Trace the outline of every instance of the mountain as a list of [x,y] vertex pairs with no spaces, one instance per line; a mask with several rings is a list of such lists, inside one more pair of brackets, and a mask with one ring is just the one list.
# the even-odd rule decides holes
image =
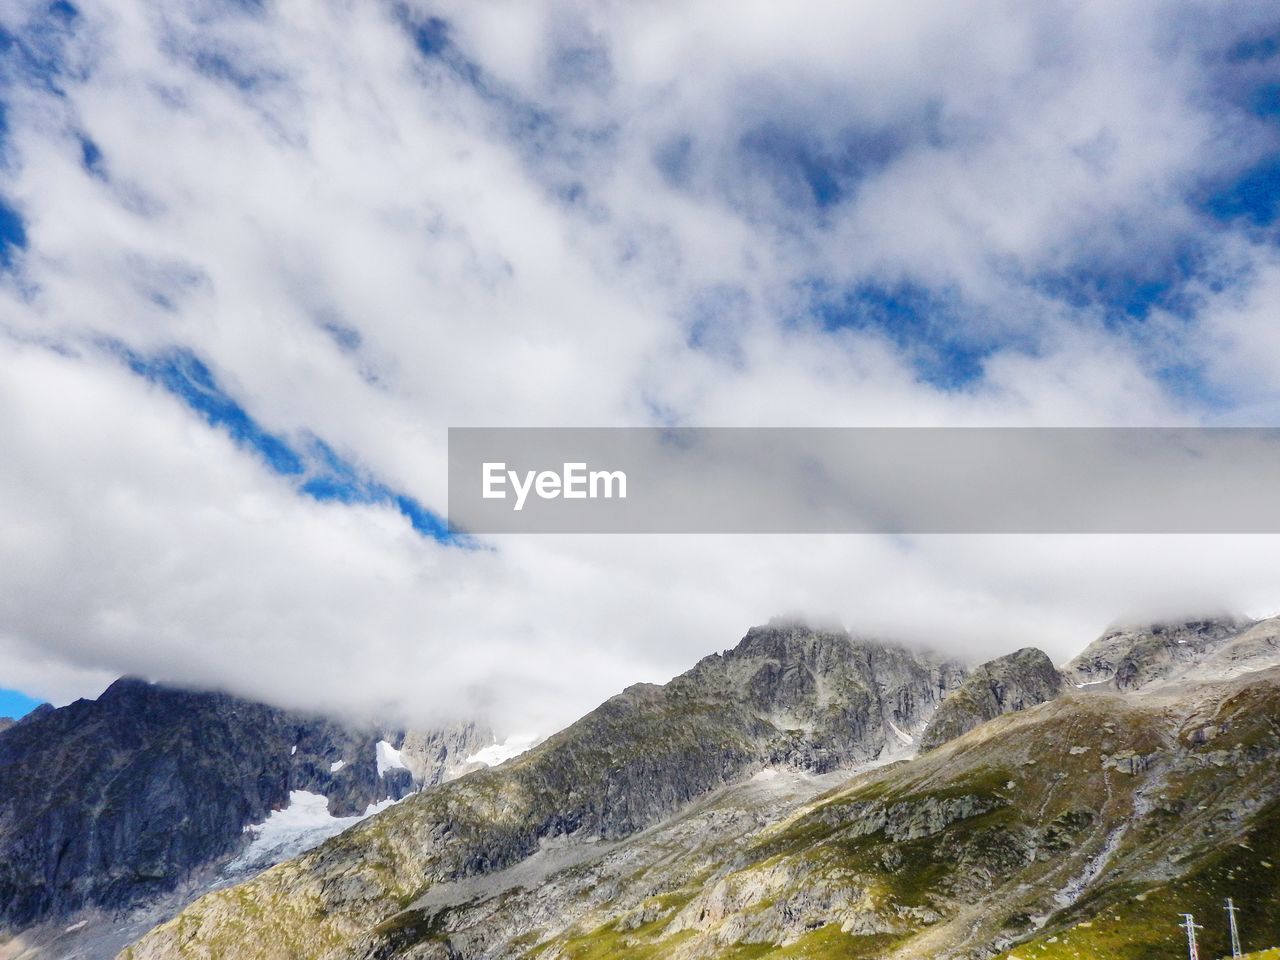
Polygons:
[[[214,877],[217,868],[235,864],[242,874],[255,864],[234,859],[252,852],[258,865],[271,862],[271,842],[280,856],[296,851],[297,842],[327,837],[372,806],[441,781],[467,756],[493,741],[488,732],[471,725],[423,734],[360,728],[318,716],[296,713],[222,694],[189,691],[128,678],[117,681],[96,700],[35,711],[0,735],[0,927],[16,930],[91,907],[115,912],[151,901],[198,877]],[[281,823],[301,828],[288,836]]]
[[[534,956],[533,944],[539,957],[589,958],[892,957],[1148,958],[1179,955],[1178,912],[1194,912],[1206,924],[1221,916],[1222,897],[1233,896],[1246,908],[1240,919],[1253,945],[1280,942],[1280,886],[1274,873],[1280,851],[1280,734],[1280,670],[1202,688],[1183,713],[1168,699],[1071,693],[1028,710],[1005,715],[911,761],[868,771],[779,815],[743,818],[749,784],[717,797],[714,808],[736,826],[719,836],[701,830],[644,836],[514,893],[488,890],[462,900],[441,890],[419,900],[397,923],[429,933],[407,949],[362,955],[412,957]],[[520,920],[538,902],[565,896],[547,929]],[[1224,947],[1221,926],[1202,935],[1207,957]],[[691,832],[703,842],[683,846],[676,841]],[[488,932],[497,929],[511,939],[496,944]],[[1231,731],[1204,739],[1208,726]]]
[[1047,701],[1060,694],[1064,686],[1064,680],[1046,654],[1036,648],[1024,648],[979,666],[957,690],[945,699],[922,735],[920,745],[922,750],[932,749],[1002,714],[1020,711]]
[[538,747],[500,767],[476,772],[416,795],[306,855],[233,890],[211,894],[150,935],[129,954],[135,958],[190,955],[229,950],[231,935],[241,957],[353,956],[399,949],[408,935],[395,918],[433,885],[510,869],[549,848],[595,849],[591,844],[615,842],[656,825],[717,790],[775,765],[817,774],[906,752],[944,695],[963,680],[962,666],[946,658],[793,624],[777,623],[750,631],[735,649],[708,657],[665,686],[633,685]]
[[[1163,682],[1053,689],[1042,654],[1025,650],[966,673],[947,660],[839,634],[777,624],[751,631],[736,649],[706,659],[664,687],[633,686],[521,758],[420,792],[311,851],[234,888],[209,894],[126,950],[124,960],[194,957],[604,960],[784,957],[945,958],[1142,958],[1180,955],[1178,912],[1201,918],[1204,956],[1222,955],[1221,898],[1236,897],[1248,949],[1280,943],[1280,672],[1276,622],[1240,623],[1199,645],[1194,658],[1170,657],[1163,641],[1220,632],[1191,623],[1103,638],[1090,649],[1121,648],[1111,664],[1131,663],[1136,677],[1163,676]],[[911,747],[949,698],[987,692],[1001,712],[916,757]]]
[[13,718],[5,717],[0,717],[0,733],[3,733],[7,729],[15,725],[17,721]]
[[1064,671],[1070,680],[1080,686],[1107,684],[1119,690],[1135,690],[1177,674],[1189,666],[1200,663],[1253,626],[1252,622],[1233,616],[1221,616],[1183,622],[1120,626],[1107,631],[1064,667]]

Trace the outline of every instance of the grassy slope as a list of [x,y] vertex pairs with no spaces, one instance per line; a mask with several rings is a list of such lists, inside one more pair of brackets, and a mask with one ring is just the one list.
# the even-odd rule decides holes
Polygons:
[[[1179,955],[1178,912],[1194,911],[1206,926],[1201,938],[1205,957],[1222,948],[1221,897],[1236,897],[1247,947],[1280,942],[1280,801],[1273,801],[1240,822],[1232,816],[1232,804],[1242,796],[1277,796],[1280,698],[1269,684],[1227,699],[1211,718],[1197,717],[1180,730],[1180,720],[1128,697],[1078,696],[990,724],[961,740],[914,762],[859,778],[752,841],[738,866],[718,878],[727,889],[755,889],[737,908],[748,918],[827,887],[857,891],[857,910],[880,919],[883,930],[858,935],[848,929],[850,910],[810,908],[811,929],[773,942],[721,942],[714,923],[673,934],[677,912],[636,930],[621,932],[614,921],[580,925],[528,952],[529,957],[558,954],[576,960],[679,956],[718,957],[921,957],[960,945],[974,947],[1023,939],[1035,931],[1034,918],[1048,916],[1041,933],[1001,956],[1005,959],[1108,957],[1122,960]],[[960,797],[976,800],[976,813],[927,836],[891,841],[883,828],[867,835],[863,826],[871,809],[937,803]],[[1100,753],[1155,755],[1180,750],[1176,769],[1125,773],[1102,766]],[[1113,853],[1083,897],[1063,911],[1053,899],[1106,845],[1114,837]],[[1190,734],[1209,719],[1223,731],[1209,743],[1193,743]],[[1139,829],[1124,831],[1137,803],[1148,813]],[[787,876],[781,889],[759,878]],[[1026,856],[1028,842],[1038,851],[1033,860]]]
[[[451,877],[490,871],[515,863],[536,850],[540,837],[574,830],[630,832],[688,800],[738,776],[759,759],[760,744],[752,738],[758,721],[741,706],[697,696],[684,684],[674,682],[665,688],[638,684],[510,764],[473,774],[414,796],[293,861],[279,865],[247,883],[205,896],[121,954],[123,960],[177,957],[202,958],[235,955],[242,960],[344,957],[357,950],[361,938],[405,909],[432,884]],[[687,771],[681,786],[689,795],[664,792],[661,778],[647,773],[678,768]]]
[[[1066,839],[1088,829],[1089,817],[1080,815],[1080,804],[1105,792],[1096,757],[1070,753],[1075,728],[1095,726],[1094,701],[1085,701],[1071,709],[1054,708],[1014,723],[997,722],[1021,743],[1060,741],[1060,748],[1036,758],[1024,750],[1009,751],[1006,737],[974,736],[913,762],[863,776],[756,838],[743,855],[749,862],[719,878],[730,890],[761,886],[768,894],[742,906],[748,912],[765,910],[815,887],[857,890],[860,908],[880,915],[885,929],[859,936],[841,931],[835,916],[829,924],[816,915],[807,922],[821,924],[780,949],[775,943],[714,944],[707,937],[696,954],[729,958],[757,956],[882,956],[930,925],[927,918],[954,913],[953,899],[967,896],[975,885],[971,875],[1001,874],[1021,865],[1012,838],[1023,828],[1022,806],[1043,808],[1055,834]],[[567,958],[591,958],[599,953],[640,960],[676,946],[664,936],[666,923],[620,935],[611,922],[590,931],[576,930],[554,941]],[[864,835],[864,825],[872,809],[912,810],[967,799],[978,812],[928,836],[889,842],[883,829]],[[1133,712],[1131,740],[1150,739],[1143,714]],[[755,883],[762,876],[781,873],[790,878],[782,890]],[[1074,780],[1073,790],[1061,790],[1060,772]],[[1048,870],[1052,865],[1031,865],[1031,874]],[[1029,738],[1027,726],[1047,727]]]
[[[1225,699],[1211,717],[1201,717],[1185,727],[1179,741],[1201,765],[1170,776],[1166,791],[1171,801],[1153,811],[1149,823],[1120,854],[1129,861],[1041,935],[1001,956],[1003,960],[1061,960],[1099,956],[1124,960],[1178,955],[1185,950],[1185,936],[1177,926],[1180,913],[1193,913],[1204,928],[1200,935],[1201,954],[1208,957],[1230,952],[1222,901],[1232,896],[1241,910],[1239,920],[1245,949],[1280,943],[1280,798],[1276,791],[1277,743],[1280,739],[1280,701],[1274,687],[1255,687]],[[1238,819],[1230,815],[1232,804],[1247,798],[1267,799],[1253,815]],[[1194,744],[1189,734],[1207,721],[1221,731],[1210,743]],[[1242,762],[1229,759],[1237,750],[1246,758]]]
[[[915,958],[1016,943],[1001,959],[1101,957],[1123,960],[1181,955],[1177,913],[1192,910],[1204,925],[1204,956],[1221,951],[1221,897],[1235,896],[1247,947],[1280,941],[1280,678],[1280,672],[1250,686],[1240,683],[1187,719],[1171,706],[1142,698],[1075,694],[1024,713],[1000,718],[917,760],[858,777],[763,831],[744,834],[731,849],[717,849],[708,870],[691,850],[684,868],[642,869],[652,918],[632,924],[606,902],[573,913],[567,927],[525,928],[503,956],[571,960],[790,957]],[[481,825],[508,824],[519,841],[549,788],[545,772],[536,777],[474,776],[385,815],[248,886],[220,892],[168,925],[155,956],[218,957],[234,944],[238,955],[305,957],[347,956],[363,930],[388,922],[401,945],[440,943],[482,918],[462,906],[446,915],[396,914],[421,894],[435,838],[423,834],[424,825],[445,823],[464,838]],[[596,761],[629,762],[609,747],[613,730],[581,745]],[[693,722],[676,737],[678,751],[699,750],[702,724]],[[1084,894],[1064,908],[1053,896],[1087,876]],[[1151,759],[1127,773],[1102,758],[1130,755]],[[326,911],[333,884],[341,885],[343,913]],[[1270,801],[1242,810],[1239,801],[1252,797]],[[1111,852],[1097,870],[1089,866],[1105,850]],[[504,917],[517,930],[520,917]]]

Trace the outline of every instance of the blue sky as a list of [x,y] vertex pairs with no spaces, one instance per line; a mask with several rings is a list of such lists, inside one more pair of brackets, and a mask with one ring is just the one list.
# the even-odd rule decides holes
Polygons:
[[299,13],[288,5],[128,0],[110,7],[20,0],[0,13],[0,519],[0,682],[62,703],[127,672],[218,686],[290,703],[412,711],[510,710],[515,724],[568,716],[637,678],[660,679],[781,610],[812,611],[913,638],[944,634],[961,649],[997,652],[1035,630],[1063,654],[1115,615],[1187,603],[1267,608],[1275,599],[1265,543],[956,543],[493,540],[469,550],[447,536],[446,429],[460,425],[1273,424],[1280,419],[1280,86],[1280,16],[1258,5],[1221,9],[1175,0],[1144,6],[996,2],[889,9],[744,3],[730,19],[711,2],[573,10],[558,4],[377,3]]
[[163,388],[205,419],[211,427],[226,431],[238,444],[257,454],[268,469],[296,481],[298,493],[321,502],[380,504],[395,508],[407,519],[417,533],[443,542],[452,540],[446,522],[406,494],[394,491],[341,456],[320,438],[311,434],[294,441],[269,433],[249,415],[240,403],[226,393],[208,367],[190,351],[179,348],[143,358],[121,345],[110,345],[130,370]]
[[18,691],[12,690],[0,689],[0,717],[18,718],[24,716],[36,707],[40,702]]

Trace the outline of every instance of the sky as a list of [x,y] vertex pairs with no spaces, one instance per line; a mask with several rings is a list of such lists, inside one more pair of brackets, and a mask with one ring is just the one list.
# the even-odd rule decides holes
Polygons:
[[100,4],[11,0],[0,14],[0,686],[57,703],[95,694],[124,672],[283,703],[423,722],[483,714],[507,732],[548,732],[634,681],[663,681],[775,615],[799,615],[977,660],[1032,643],[1065,660],[1111,622],[1227,609],[1265,616],[1280,610],[1276,537],[503,536],[459,542],[445,532],[448,426],[1280,425],[1280,13],[1266,5],[1195,2],[745,3],[646,3],[186,0]]
[[7,718],[17,718],[25,715],[38,706],[39,702],[19,691],[0,689],[0,719]]

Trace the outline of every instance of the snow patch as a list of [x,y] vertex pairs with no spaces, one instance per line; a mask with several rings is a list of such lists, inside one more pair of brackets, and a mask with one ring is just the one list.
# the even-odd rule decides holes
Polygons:
[[904,745],[912,745],[915,739],[899,728],[893,721],[886,718],[887,723],[897,737],[901,740]]
[[331,773],[335,773],[341,770],[346,764],[345,760],[341,759],[331,763],[329,768]]
[[88,924],[88,920],[81,920],[70,925],[65,928],[64,933],[71,933],[83,928]]
[[296,754],[297,750],[297,746],[295,745],[291,747],[290,755],[292,756]]
[[328,812],[328,797],[302,790],[292,790],[290,794],[289,804],[285,809],[272,811],[262,823],[244,827],[245,832],[253,837],[247,849],[226,867],[229,874],[256,872],[283,861],[297,856],[345,830],[371,815],[387,808],[395,802],[389,798],[377,804],[370,804],[363,814],[346,817],[335,817]]
[[1100,684],[1104,684],[1109,682],[1111,678],[1106,678],[1101,680],[1083,682],[1074,684],[1077,689]]
[[465,763],[479,763],[488,766],[496,766],[525,752],[539,742],[541,738],[534,735],[512,735],[502,742],[492,744],[465,758]]
[[753,775],[751,780],[755,782],[763,782],[772,780],[778,777],[779,774],[777,770],[772,768],[764,768]]
[[393,769],[408,769],[401,757],[400,751],[392,747],[390,743],[384,740],[379,740],[376,745],[376,754],[377,772],[379,777],[385,776],[386,772]]

